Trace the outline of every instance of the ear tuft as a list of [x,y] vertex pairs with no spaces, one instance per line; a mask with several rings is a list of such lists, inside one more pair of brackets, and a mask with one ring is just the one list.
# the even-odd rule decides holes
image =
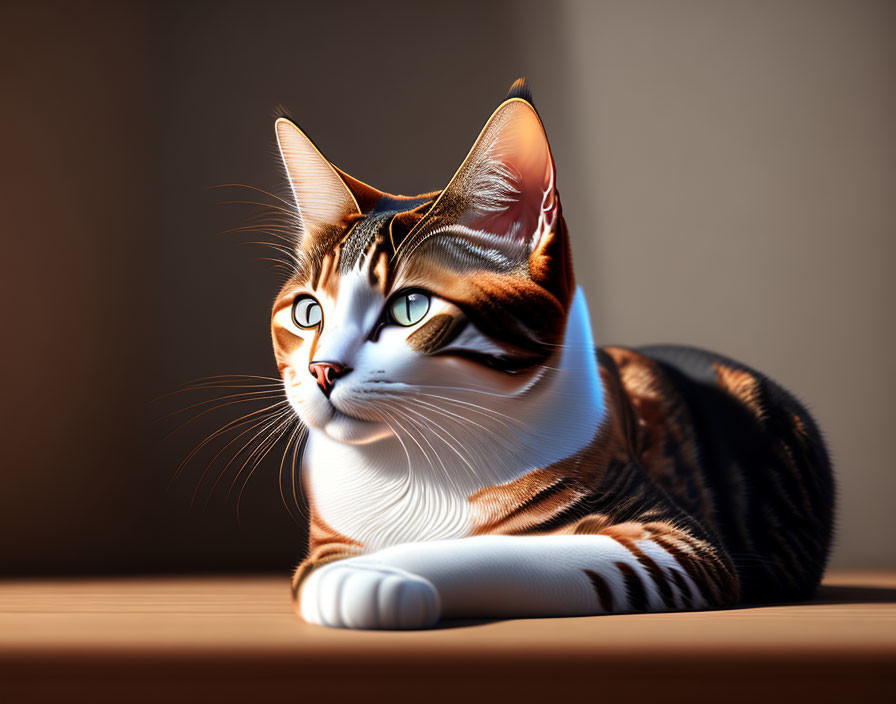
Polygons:
[[534,107],[534,103],[531,91],[528,85],[526,77],[520,77],[512,84],[505,98],[505,101],[516,98],[521,99],[525,101]]
[[273,108],[272,116],[275,120],[283,118],[297,125],[299,123],[294,118],[290,110],[283,103],[279,103]]

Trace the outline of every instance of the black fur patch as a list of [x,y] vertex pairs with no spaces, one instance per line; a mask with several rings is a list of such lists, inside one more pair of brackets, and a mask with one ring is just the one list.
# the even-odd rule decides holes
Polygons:
[[525,77],[520,77],[511,86],[505,98],[505,101],[510,99],[517,98],[524,100],[534,107],[534,103],[531,91]]

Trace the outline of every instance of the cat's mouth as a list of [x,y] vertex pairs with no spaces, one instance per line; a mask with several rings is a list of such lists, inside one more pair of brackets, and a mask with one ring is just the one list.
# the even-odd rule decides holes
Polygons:
[[337,419],[344,420],[348,422],[363,423],[378,423],[378,420],[361,418],[343,410],[330,400],[329,404],[332,410],[333,417]]
[[349,444],[366,444],[393,435],[392,429],[375,414],[371,413],[369,417],[360,417],[347,409],[335,399],[331,398],[318,405],[318,410],[305,420],[310,425],[322,431],[333,440]]

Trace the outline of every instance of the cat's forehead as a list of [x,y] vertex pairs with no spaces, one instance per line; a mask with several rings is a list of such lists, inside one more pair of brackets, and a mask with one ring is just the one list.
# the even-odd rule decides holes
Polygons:
[[370,211],[359,217],[340,233],[335,233],[325,245],[319,242],[312,250],[305,253],[307,283],[310,288],[326,293],[333,298],[337,298],[341,282],[351,280],[356,284],[365,279],[371,288],[385,295],[393,282],[392,269],[396,251],[407,234],[420,219],[434,200],[435,193],[423,196],[409,197],[384,195]]

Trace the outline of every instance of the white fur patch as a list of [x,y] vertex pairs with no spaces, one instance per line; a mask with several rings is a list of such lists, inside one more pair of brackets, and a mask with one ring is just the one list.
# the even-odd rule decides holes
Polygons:
[[379,344],[364,345],[353,358],[355,371],[338,382],[331,397],[333,403],[362,418],[365,407],[376,408],[398,435],[365,444],[342,443],[317,427],[310,430],[304,465],[308,490],[319,513],[333,529],[373,550],[401,543],[466,537],[476,522],[468,497],[482,488],[510,482],[527,473],[569,457],[592,441],[603,415],[603,398],[584,295],[578,290],[570,310],[564,346],[526,386],[507,390],[505,377],[468,362],[445,359],[434,360],[412,352],[404,342],[407,330],[391,329],[383,333]]

